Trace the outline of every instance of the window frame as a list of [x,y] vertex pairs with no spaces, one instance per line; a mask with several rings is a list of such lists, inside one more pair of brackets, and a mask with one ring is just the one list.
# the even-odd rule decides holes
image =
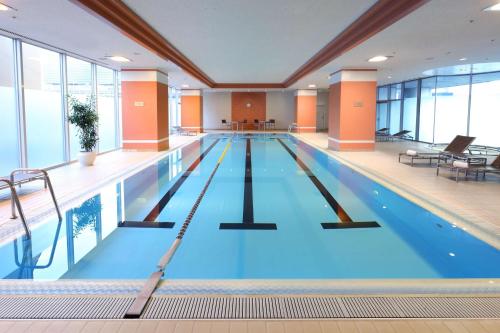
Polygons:
[[114,112],[115,142],[115,149],[109,150],[105,152],[99,152],[99,146],[96,147],[99,155],[115,151],[121,149],[121,135],[122,131],[120,106],[121,100],[121,96],[119,96],[119,70],[106,64],[100,63],[82,56],[65,51],[53,46],[30,39],[24,38],[17,35],[1,32],[0,36],[10,39],[12,43],[13,47],[14,85],[16,122],[17,130],[17,140],[18,164],[20,168],[24,168],[28,167],[28,157],[26,115],[26,106],[24,86],[24,75],[23,50],[22,43],[27,44],[57,53],[59,58],[60,74],[59,78],[61,85],[60,93],[61,113],[61,121],[60,125],[63,130],[63,136],[62,140],[63,150],[63,162],[45,167],[44,170],[49,170],[75,162],[76,158],[71,160],[69,123],[66,118],[69,107],[67,98],[68,88],[67,56],[90,63],[92,70],[92,92],[96,96],[97,83],[96,72],[96,66],[98,65],[113,71]]

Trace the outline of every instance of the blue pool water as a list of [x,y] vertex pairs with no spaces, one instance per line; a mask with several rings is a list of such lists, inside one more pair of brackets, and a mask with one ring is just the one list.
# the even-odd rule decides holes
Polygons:
[[[65,212],[63,222],[49,220],[32,230],[32,240],[19,238],[0,246],[0,277],[10,279],[125,279],[147,278],[155,269],[158,261],[170,246],[228,143],[229,147],[179,247],[166,271],[165,279],[235,279],[252,278],[275,279],[402,278],[500,278],[500,253],[496,249],[345,166],[322,152],[292,137],[268,134],[264,135],[209,135],[169,154],[160,161],[117,183],[103,187],[98,194]],[[175,222],[172,228],[147,228],[143,226],[168,226],[165,222]],[[325,229],[321,223],[329,223],[330,229]],[[128,226],[117,226],[125,220]]]

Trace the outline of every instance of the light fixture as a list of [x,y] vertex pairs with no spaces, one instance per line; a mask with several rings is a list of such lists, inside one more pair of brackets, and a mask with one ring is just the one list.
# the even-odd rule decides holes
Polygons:
[[484,9],[482,10],[485,11],[500,11],[500,3],[496,3],[498,4],[495,4]]
[[181,87],[184,88],[189,88],[189,85],[187,84],[182,84]]
[[387,76],[388,79],[392,79],[392,76]]
[[316,88],[316,85],[314,84],[309,84],[308,87],[311,88]]
[[1,3],[0,4],[0,11],[7,11],[11,8]]
[[464,57],[462,58],[460,58],[459,61],[465,61],[468,59]]
[[390,57],[386,56],[380,55],[379,56],[375,56],[369,59],[368,58],[368,62],[380,62],[385,61]]
[[117,62],[130,62],[130,59],[126,58],[122,56],[106,56],[106,58]]

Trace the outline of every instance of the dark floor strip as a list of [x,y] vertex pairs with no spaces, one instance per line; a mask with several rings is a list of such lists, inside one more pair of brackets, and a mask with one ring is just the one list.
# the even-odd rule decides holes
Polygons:
[[160,222],[140,221],[123,221],[118,224],[118,227],[140,228],[172,228],[176,224],[173,222]]
[[221,223],[219,229],[224,230],[276,230],[277,228],[276,224],[272,223],[255,223],[254,220],[253,195],[252,165],[251,152],[251,139],[246,137],[246,150],[245,169],[244,192],[243,214],[242,223]]
[[322,227],[325,229],[337,229],[358,228],[363,228],[380,227],[380,225],[376,222],[373,221],[369,222],[352,222],[332,223],[321,223]]
[[321,182],[312,172],[308,167],[280,138],[276,139],[282,146],[291,156],[297,163],[306,174],[312,182],[320,192],[328,203],[332,209],[340,219],[341,223],[322,223],[323,229],[357,228],[376,227],[381,227],[377,222],[354,222],[348,214],[336,200]]
[[190,175],[191,173],[200,163],[212,149],[221,139],[216,139],[189,167],[176,182],[170,189],[160,200],[157,204],[145,218],[144,221],[147,222],[154,221],[159,215],[164,208],[175,194]]

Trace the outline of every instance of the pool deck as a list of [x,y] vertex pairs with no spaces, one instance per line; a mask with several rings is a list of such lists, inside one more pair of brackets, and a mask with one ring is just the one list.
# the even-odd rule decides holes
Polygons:
[[367,320],[359,319],[356,320],[230,320],[121,320],[32,320],[0,321],[0,333],[15,332],[28,332],[32,333],[45,332],[55,333],[60,332],[88,333],[100,332],[105,333],[118,332],[122,333],[129,332],[139,332],[148,333],[152,332],[171,333],[205,333],[209,332],[220,333],[345,333],[439,333],[500,333],[500,320],[379,320]]
[[500,177],[496,175],[488,175],[486,180],[475,181],[473,177],[463,178],[463,174],[457,184],[453,175],[446,170],[442,170],[440,176],[436,176],[436,167],[428,165],[427,161],[416,161],[414,167],[398,162],[398,153],[411,149],[419,151],[430,151],[426,144],[408,141],[390,142],[377,142],[374,152],[338,152],[327,150],[328,142],[328,133],[304,133],[295,135],[308,143],[315,145],[348,165],[388,187],[392,190],[421,205],[425,208],[466,229],[472,234],[500,249]]

